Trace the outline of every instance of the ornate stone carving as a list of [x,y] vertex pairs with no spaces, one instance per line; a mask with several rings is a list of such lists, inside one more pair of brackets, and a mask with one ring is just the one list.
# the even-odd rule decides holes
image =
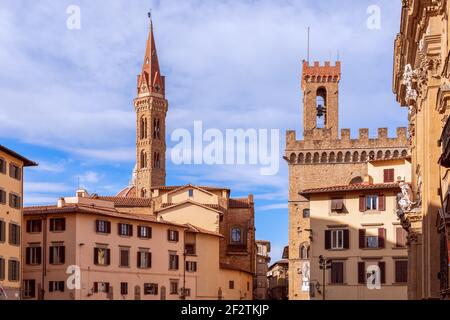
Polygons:
[[400,185],[399,185],[402,191],[398,196],[398,201],[399,209],[403,211],[403,212],[410,211],[416,203],[416,202],[413,201],[413,193],[409,184],[407,183],[401,182]]
[[418,92],[413,87],[414,82],[416,77],[416,75],[415,71],[413,71],[411,64],[407,64],[404,69],[403,76],[403,83],[406,87],[406,91],[405,100],[408,105],[409,110],[409,114],[410,116],[415,113],[415,109],[416,103],[418,96]]

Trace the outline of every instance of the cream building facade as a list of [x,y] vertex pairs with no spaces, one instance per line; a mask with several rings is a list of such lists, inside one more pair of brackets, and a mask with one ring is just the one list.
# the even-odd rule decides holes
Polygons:
[[[301,250],[301,258],[311,266],[302,270],[302,275],[312,283],[310,294],[312,299],[321,300],[403,300],[407,298],[407,261],[406,234],[397,218],[397,195],[401,190],[399,185],[408,184],[411,176],[411,167],[409,159],[393,159],[368,161],[368,175],[364,177],[364,182],[354,184],[316,188],[302,191],[302,195],[309,199],[310,209],[310,222],[312,237],[310,251]],[[331,260],[329,269],[320,269],[320,258]],[[376,271],[376,276],[372,276],[372,271]]]
[[7,299],[21,299],[22,260],[21,247],[22,240],[21,233],[22,225],[23,193],[24,167],[37,166],[37,164],[9,149],[0,145],[0,300]]

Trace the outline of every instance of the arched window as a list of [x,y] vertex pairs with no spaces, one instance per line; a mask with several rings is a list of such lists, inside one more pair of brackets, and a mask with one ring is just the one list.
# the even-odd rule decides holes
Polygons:
[[308,153],[306,154],[305,163],[311,163],[311,156],[312,158],[311,153]]
[[298,163],[300,164],[304,163],[304,154],[302,153],[300,153],[298,157]]
[[364,150],[361,154],[361,160],[362,162],[366,162],[367,160],[367,152],[365,151]]
[[353,154],[353,162],[358,162],[359,160],[359,153],[355,151]]
[[291,163],[295,163],[296,158],[296,154],[294,153],[292,153],[290,157],[290,161]]
[[393,158],[398,158],[399,156],[399,151],[397,150],[395,150],[393,154]]
[[336,161],[335,157],[335,153],[333,152],[331,152],[329,157],[329,161],[330,163],[334,163]]
[[141,117],[140,124],[140,139],[144,139],[147,138],[147,119],[145,117]]
[[375,152],[373,151],[372,150],[369,154],[369,160],[375,160]]
[[321,163],[326,163],[327,161],[327,157],[328,159],[327,154],[328,153],[323,152],[325,153],[322,153],[321,159]]
[[383,155],[383,153],[381,150],[377,152],[377,159],[382,159]]
[[407,150],[403,150],[401,154],[403,156],[401,157],[406,157],[407,155]]
[[316,128],[322,128],[326,127],[327,121],[327,92],[325,88],[321,87],[317,90],[316,95]]
[[315,153],[314,156],[313,161],[314,163],[318,163],[320,159],[319,153]]
[[300,259],[306,260],[304,259],[309,259],[310,255],[310,246],[308,244],[304,243],[305,244],[300,245]]
[[337,157],[337,162],[340,163],[343,161],[343,154],[342,152],[338,152]]
[[238,227],[233,227],[231,230],[231,242],[236,244],[238,243],[242,243],[242,230]]
[[153,123],[153,138],[156,139],[160,139],[160,120],[158,118],[154,118]]
[[142,190],[141,188],[141,198],[146,198],[147,196],[147,191],[144,187]]
[[147,166],[147,154],[143,149],[141,152],[140,159],[140,163],[141,161],[140,165],[141,169],[146,168]]
[[160,154],[157,152],[154,153],[154,158],[153,160],[154,164],[154,168],[160,168]]
[[347,162],[350,162],[351,160],[351,153],[350,152],[346,152],[345,156],[345,160],[343,161]]
[[391,157],[391,151],[387,150],[389,151],[386,151],[385,155],[385,159],[390,159]]

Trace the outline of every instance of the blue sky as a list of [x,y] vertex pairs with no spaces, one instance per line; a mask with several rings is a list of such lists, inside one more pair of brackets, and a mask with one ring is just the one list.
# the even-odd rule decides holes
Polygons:
[[[93,1],[3,0],[0,9],[0,142],[40,163],[39,167],[26,170],[26,205],[55,203],[58,197],[73,194],[79,182],[90,191],[107,195],[114,194],[129,182],[135,156],[135,118],[132,101],[136,92],[136,76],[141,68],[148,29],[147,11],[152,7],[161,72],[166,75],[167,95],[170,105],[167,121],[169,138],[172,131],[178,128],[192,129],[194,121],[201,120],[205,128],[231,129],[236,128],[281,129],[280,156],[283,152],[285,129],[295,129],[301,138],[302,126],[300,79],[301,63],[306,55],[306,28],[311,27],[311,60],[335,60],[338,49],[342,63],[342,78],[340,92],[340,128],[352,128],[352,136],[357,136],[357,128],[368,127],[373,137],[378,127],[389,127],[391,136],[395,134],[396,126],[406,126],[406,111],[396,103],[391,88],[394,38],[399,29],[400,3],[392,0],[374,1],[327,0],[313,1],[302,0],[220,1],[173,0],[162,1],[120,0],[104,2]],[[273,245],[273,258],[278,260],[283,247],[288,241],[287,191],[288,181],[286,164],[282,160],[279,175],[261,177],[258,166],[237,166],[175,165],[168,161],[168,185],[192,183],[231,187],[233,196],[255,195],[257,238],[271,240]],[[68,5],[78,5],[81,10],[81,30],[69,30],[66,26]],[[377,5],[381,10],[381,30],[370,30],[366,25],[369,5]]]

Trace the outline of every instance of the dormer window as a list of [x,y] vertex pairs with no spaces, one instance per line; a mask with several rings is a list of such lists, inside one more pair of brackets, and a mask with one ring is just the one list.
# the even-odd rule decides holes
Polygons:
[[193,198],[194,194],[194,193],[193,189],[189,189],[188,192],[188,194],[189,198]]

